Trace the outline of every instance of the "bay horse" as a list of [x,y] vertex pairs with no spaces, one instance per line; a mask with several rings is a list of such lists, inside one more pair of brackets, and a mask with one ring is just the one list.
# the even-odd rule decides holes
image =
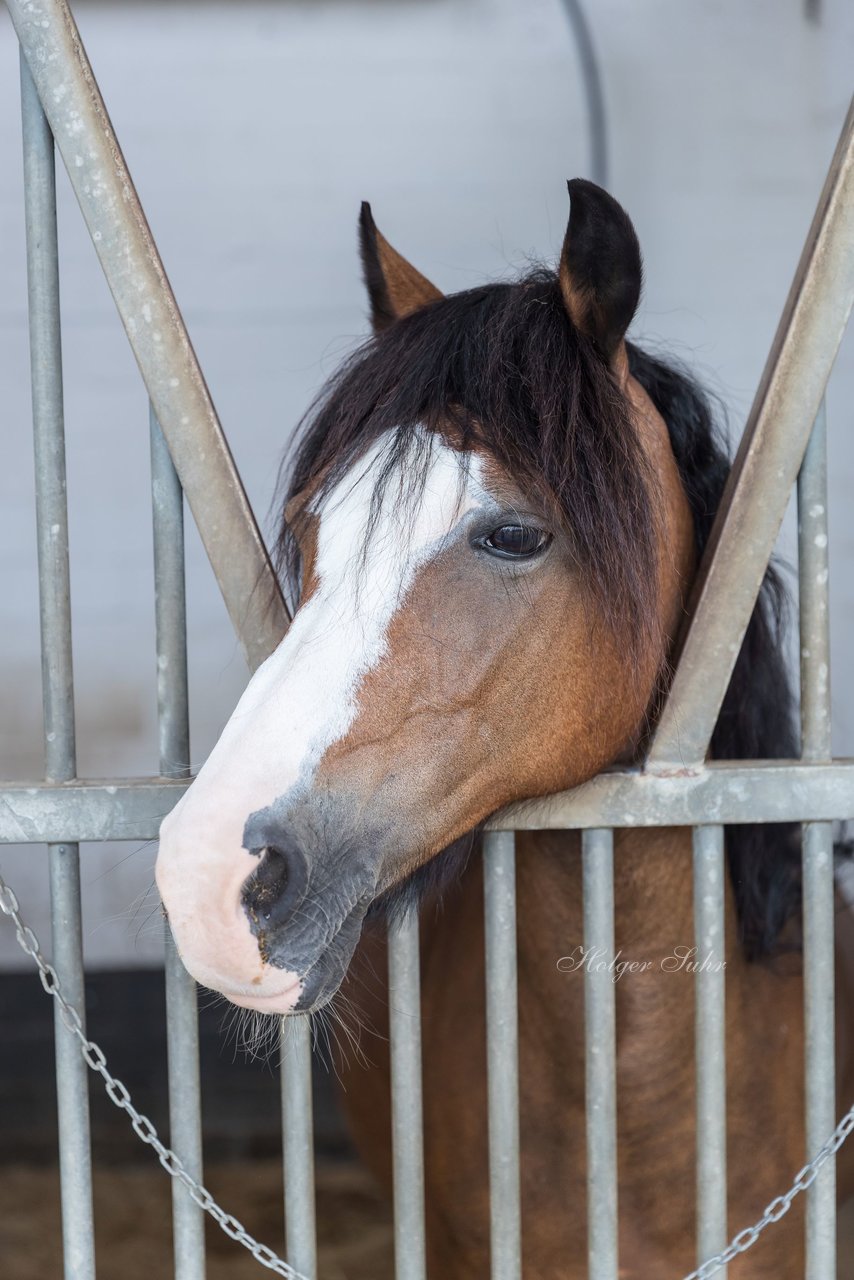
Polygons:
[[[375,336],[346,363],[309,414],[290,470],[278,553],[297,606],[285,640],[254,676],[197,779],[162,825],[156,879],[181,956],[193,977],[239,1006],[268,1015],[323,1008],[342,986],[363,1022],[377,1031],[370,1065],[341,1060],[345,1103],[358,1147],[383,1183],[391,1181],[385,920],[396,911],[421,911],[427,1224],[430,1280],[485,1280],[489,1272],[482,865],[476,836],[486,819],[510,803],[576,786],[613,762],[640,759],[662,695],[693,578],[729,468],[707,399],[687,374],[625,340],[641,291],[641,255],[632,223],[614,198],[589,182],[574,179],[560,266],[445,297],[383,238],[363,205],[359,235]],[[633,968],[616,983],[621,1277],[677,1279],[695,1266],[694,966],[672,961],[693,944],[691,832],[683,828],[616,833],[616,949]],[[518,928],[523,1254],[525,1280],[576,1280],[586,1274],[583,962],[566,964],[583,940],[578,833],[532,831],[518,833]],[[726,942],[729,1219],[733,1231],[751,1223],[804,1162],[802,983],[798,944],[799,854],[795,828],[750,826],[727,830]],[[718,758],[796,756],[792,703],[780,638],[781,582],[768,570],[711,746]],[[791,1280],[804,1274],[801,1203],[729,1271],[738,1280]],[[851,1037],[840,1036],[840,1100],[852,1097]],[[847,1148],[839,1162],[839,1187],[848,1194],[854,1171]],[[840,1006],[846,1005],[852,966],[842,956]]]

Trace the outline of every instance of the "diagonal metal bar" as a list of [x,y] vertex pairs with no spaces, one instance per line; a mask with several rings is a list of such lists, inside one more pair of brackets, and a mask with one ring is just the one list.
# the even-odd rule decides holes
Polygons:
[[854,299],[854,105],[852,101],[721,504],[695,587],[690,624],[682,645],[677,669],[646,763],[652,769],[681,764],[695,764],[705,757],[731,674],[786,507]]
[[51,129],[88,228],[233,623],[252,669],[277,646],[287,626],[286,610],[265,547],[241,483],[199,365],[66,0],[7,0],[7,6]]

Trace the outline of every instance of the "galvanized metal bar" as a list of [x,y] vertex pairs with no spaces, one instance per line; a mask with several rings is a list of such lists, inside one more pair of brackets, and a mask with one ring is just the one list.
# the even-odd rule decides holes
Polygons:
[[21,59],[21,81],[30,351],[42,653],[45,777],[53,782],[74,777],[76,766],[67,503],[54,155],[53,141],[25,62]]
[[[198,1183],[202,1183],[202,1131],[197,993],[196,984],[183,966],[167,923],[165,929],[165,967],[170,1145],[180,1158],[184,1167]],[[204,1280],[206,1272],[205,1257],[204,1214],[183,1185],[172,1179],[172,1201],[174,1272],[176,1280]]]
[[831,757],[830,649],[829,630],[829,566],[827,498],[826,407],[822,401],[805,454],[798,481],[799,585],[801,754],[805,761],[829,761]]
[[[835,973],[835,902],[833,833],[831,823],[805,823],[803,827],[803,904],[806,1098],[806,1155],[811,1159],[832,1132],[836,1121],[834,981]],[[826,425],[823,403],[807,448],[798,481],[801,674],[801,756],[810,761],[830,760],[831,750]],[[836,1280],[836,1177],[835,1160],[827,1161],[808,1193],[806,1223],[806,1280]]]
[[276,647],[288,624],[282,596],[185,327],[66,0],[7,0],[7,6],[59,149],[179,475],[232,620],[253,669]]
[[401,919],[391,921],[388,932],[388,952],[394,1214],[395,1280],[426,1280],[426,1238],[425,1234],[420,979],[419,924],[417,912],[413,910]]
[[656,769],[702,761],[706,753],[731,674],[786,507],[854,299],[854,106],[852,102],[738,451],[695,586],[690,625],[682,645],[677,670],[648,755],[648,767]]
[[190,773],[189,708],[187,662],[187,647],[183,496],[180,482],[154,409],[149,406],[151,463],[157,675],[158,737],[161,776],[188,778]]
[[521,1245],[518,1040],[515,850],[515,836],[510,831],[485,834],[483,861],[485,922],[486,1008],[490,1204],[491,1280],[521,1280]]
[[[827,765],[793,761],[715,762],[680,776],[667,777],[626,769],[608,771],[573,791],[507,808],[489,821],[489,830],[589,828],[607,824],[613,828],[832,820],[854,816],[854,761],[839,758]],[[5,781],[0,784],[0,843],[38,843],[61,840],[64,835],[80,841],[156,839],[162,820],[190,785],[183,779],[127,778],[115,780],[90,779],[59,783]]]
[[161,823],[190,785],[188,779],[126,778],[117,780],[77,779],[68,783],[4,782],[0,787],[0,843],[30,843],[56,842],[67,836],[76,841],[97,842],[112,840],[143,841],[157,839]]
[[615,985],[611,966],[614,958],[614,845],[612,829],[590,829],[582,832],[584,954],[597,960],[584,967],[588,1260],[588,1280],[618,1280],[616,1077],[616,1030]]
[[[806,1145],[808,1158],[812,1159],[835,1128],[834,941],[835,931],[832,827],[828,824],[803,824],[803,913],[806,1081]],[[807,1280],[836,1280],[836,1177],[835,1158],[830,1158],[807,1193]]]
[[[153,409],[149,408],[153,523],[159,753],[161,775],[188,779],[190,770],[183,509],[183,497],[179,480]],[[186,1169],[198,1183],[202,1181],[202,1136],[197,987],[181,962],[167,922],[165,928],[165,973],[170,1141]],[[176,1280],[205,1280],[204,1214],[178,1179],[172,1180],[173,1241]]]
[[[728,1242],[727,1221],[727,1160],[725,994],[725,904],[724,891],[726,875],[723,826],[696,827],[693,833],[694,938],[696,950],[695,997],[696,1002],[695,1027],[697,1133],[697,1255],[698,1265],[723,1250]],[[727,1269],[724,1265],[715,1272],[715,1280],[725,1280]]]
[[609,178],[607,118],[603,82],[589,23],[581,0],[564,0],[564,5],[575,42],[584,90],[588,119],[590,153],[589,158],[589,172],[593,181],[604,187],[608,186]]
[[[88,1076],[77,1042],[55,1009],[54,1017],[64,1278],[68,1280],[93,1280],[95,1273],[95,1256]],[[83,960],[79,849],[76,843],[48,845],[51,913],[52,963],[58,974],[63,992],[80,1014],[85,1026],[85,986]]]
[[281,1049],[282,1053],[281,1084],[283,1127],[284,1197],[285,1206],[287,1262],[306,1280],[317,1280],[317,1262],[311,1057],[311,1027],[309,1014],[297,1014],[282,1019]]
[[735,763],[717,762],[667,775],[620,769],[605,772],[574,790],[507,808],[492,819],[487,827],[492,830],[585,828],[601,826],[624,827],[689,826],[715,824],[828,820],[854,814],[854,773],[848,763],[836,759],[831,764],[814,765],[780,761]]
[[[70,593],[54,154],[53,140],[26,63],[21,59],[21,83],[30,350],[31,362],[46,779],[53,783],[74,777],[76,766]],[[87,1070],[74,1035],[64,1025],[56,1007],[55,1036],[64,1273],[66,1280],[93,1280],[95,1272],[90,1130]],[[67,997],[85,1017],[79,860],[78,845],[62,841],[48,844],[53,963]]]

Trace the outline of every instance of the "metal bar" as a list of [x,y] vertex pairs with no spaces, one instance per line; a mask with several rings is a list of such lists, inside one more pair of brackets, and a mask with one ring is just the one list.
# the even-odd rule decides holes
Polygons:
[[282,596],[185,327],[66,0],[6,0],[9,12],[110,288],[170,450],[233,623],[253,669],[277,646],[288,624]]
[[607,825],[616,828],[828,820],[854,815],[854,771],[847,762],[836,760],[828,764],[802,764],[780,761],[734,763],[716,762],[667,775],[625,770],[607,771],[572,791],[510,807],[494,817],[487,826],[490,830],[587,828]]
[[[183,494],[165,440],[154,413],[150,407],[150,428],[157,666],[157,691],[160,774],[188,779],[190,770],[183,510]],[[170,1142],[195,1181],[202,1182],[202,1134],[197,993],[195,984],[181,962],[167,922],[165,929],[165,972]],[[176,1280],[205,1280],[204,1213],[178,1179],[172,1181],[173,1238]]]
[[[626,769],[608,771],[573,791],[507,808],[489,821],[489,830],[589,828],[607,824],[615,828],[835,820],[854,816],[854,760],[837,759],[825,765],[794,761],[714,762],[680,776],[652,775]],[[156,839],[163,819],[190,785],[182,779],[127,778],[118,780],[78,779],[67,783],[3,782],[0,786],[0,843],[40,843],[60,840],[65,836],[81,841]]]
[[584,84],[587,110],[590,143],[589,172],[594,182],[603,187],[608,187],[609,177],[607,119],[602,78],[589,23],[580,0],[564,0],[564,5],[577,49],[579,66]]
[[[57,1008],[54,1016],[64,1276],[66,1280],[95,1280],[95,1256],[88,1074],[76,1038],[63,1024]],[[51,912],[52,962],[58,974],[63,993],[80,1014],[85,1031],[85,985],[83,961],[79,850],[76,843],[48,845]]]
[[787,504],[854,299],[854,106],[852,102],[734,463],[695,586],[690,623],[667,702],[660,718],[646,764],[652,768],[701,761],[705,756],[730,677]]
[[395,1259],[395,1280],[426,1280],[426,1248],[424,1206],[424,1183],[419,928],[418,911],[411,911],[402,919],[391,921],[388,932],[389,994]]
[[78,779],[65,784],[4,782],[0,788],[0,843],[41,843],[61,840],[65,836],[77,841],[98,842],[109,840],[157,840],[161,823],[190,785],[187,779],[131,778],[117,780]]
[[490,1204],[491,1280],[521,1280],[521,1246],[517,980],[515,853],[515,838],[512,832],[488,833],[484,838],[483,872],[484,878],[487,1059]]
[[822,400],[798,479],[800,668],[801,678],[801,758],[812,762],[829,761],[831,757],[828,524],[827,504],[826,409]]
[[614,846],[612,829],[592,829],[582,832],[584,944],[585,955],[601,958],[605,964],[585,964],[584,975],[588,1254],[588,1280],[618,1280],[617,1199],[616,1056],[616,1028],[615,987],[611,965],[614,957]]
[[[806,1156],[811,1159],[833,1130],[836,1120],[835,1093],[835,1020],[834,1013],[835,935],[833,831],[830,823],[805,823],[803,827],[803,898],[806,1107]],[[822,403],[798,478],[801,678],[801,748],[803,758],[812,761],[829,760],[831,749],[830,689],[830,653],[829,649],[826,422]],[[834,1280],[836,1273],[836,1161],[828,1160],[808,1193],[806,1221],[806,1280]]]
[[283,1019],[281,1042],[282,1053],[281,1086],[283,1121],[283,1155],[287,1261],[305,1280],[316,1280],[317,1270],[311,1057],[311,1027],[309,1014],[296,1014]]
[[[725,910],[724,889],[726,876],[723,826],[697,827],[693,833],[694,926],[697,967],[695,977],[695,1029],[697,1137],[697,1265],[723,1250],[728,1242],[727,1223],[727,1163],[725,1004]],[[727,1268],[723,1266],[715,1272],[716,1280],[725,1280]]]
[[[183,966],[167,923],[165,929],[165,971],[170,1141],[172,1149],[179,1155],[184,1167],[197,1183],[202,1183],[202,1136],[197,991],[195,983]],[[205,1280],[204,1213],[177,1179],[172,1179],[172,1202],[174,1269],[175,1280]]]
[[187,657],[183,498],[181,486],[165,440],[152,406],[149,407],[150,430],[157,669],[157,693],[160,772],[164,777],[190,778],[189,710]]
[[[21,59],[21,82],[28,293],[36,495],[46,779],[53,783],[74,777],[76,765],[70,596],[54,152],[51,134],[26,63]],[[95,1273],[90,1130],[87,1070],[74,1036],[64,1025],[56,1008],[55,1036],[64,1273],[66,1280],[93,1280]],[[79,859],[78,845],[62,841],[48,844],[53,960],[65,994],[85,1018]]]
[[[806,1148],[811,1160],[835,1127],[834,956],[833,842],[831,824],[805,824],[803,830],[803,907],[806,1064]],[[808,1193],[807,1208],[807,1280],[836,1280],[836,1177],[835,1158],[825,1164]]]

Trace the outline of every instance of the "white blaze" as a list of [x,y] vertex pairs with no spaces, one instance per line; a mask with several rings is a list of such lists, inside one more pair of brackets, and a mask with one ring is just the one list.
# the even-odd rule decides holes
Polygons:
[[250,814],[267,806],[298,782],[309,780],[327,749],[347,734],[357,714],[357,693],[363,678],[384,657],[389,627],[420,567],[436,555],[465,512],[484,499],[476,459],[466,473],[459,454],[434,436],[425,486],[415,505],[400,501],[407,482],[396,470],[388,477],[367,547],[363,544],[371,513],[376,474],[392,441],[384,435],[314,509],[318,520],[314,594],[296,615],[285,639],[254,675],[197,779],[162,825],[156,878],[184,962],[198,981],[260,1008],[278,1000],[280,1012],[297,1002],[299,977],[263,963],[240,900],[240,888],[259,862],[242,847],[244,826]]

